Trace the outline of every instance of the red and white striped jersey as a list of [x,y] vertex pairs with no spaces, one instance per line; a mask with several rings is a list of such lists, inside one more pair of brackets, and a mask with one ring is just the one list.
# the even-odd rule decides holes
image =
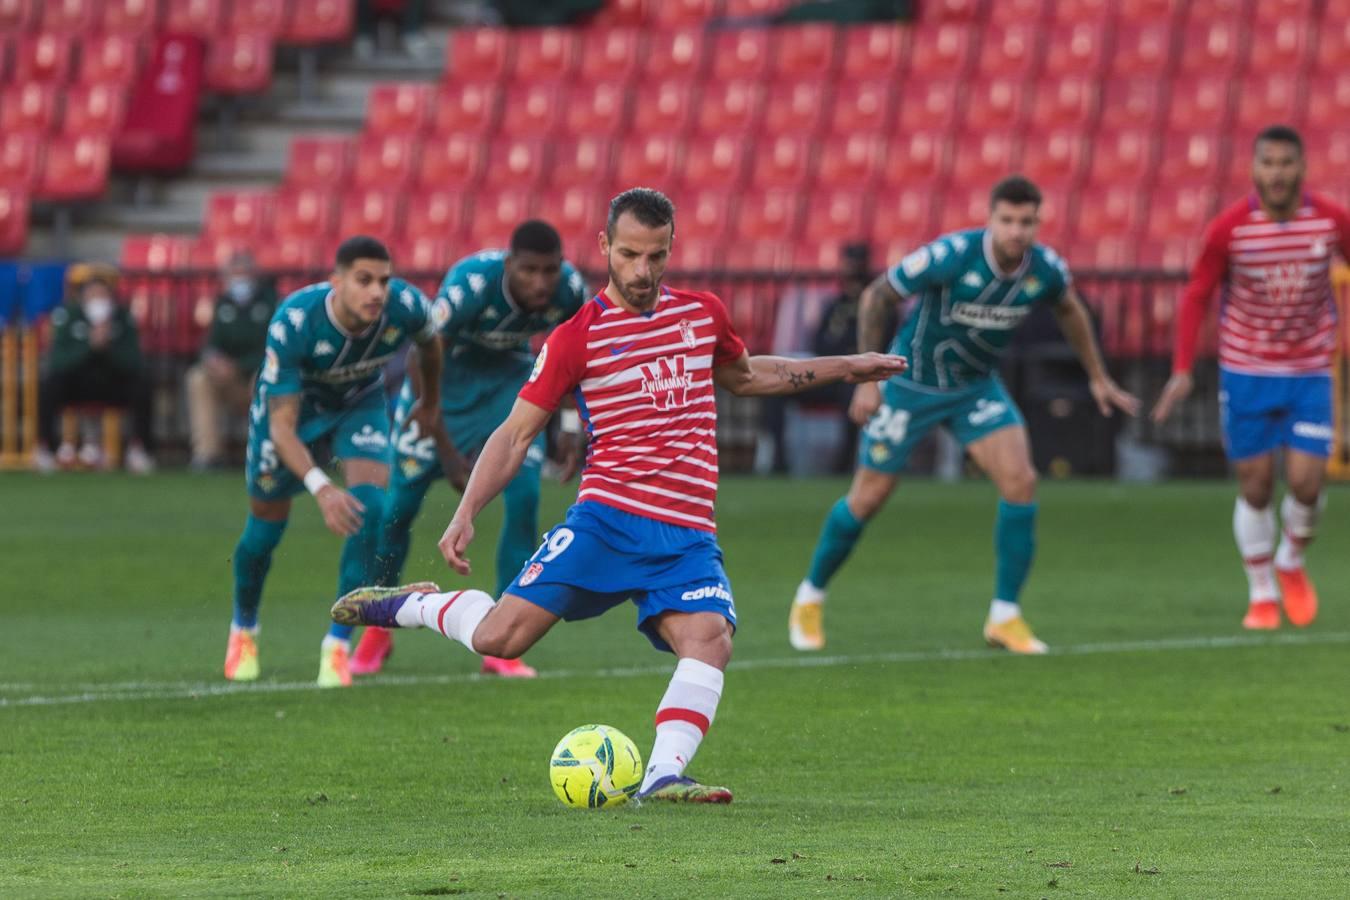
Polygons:
[[1202,252],[1181,300],[1174,358],[1174,371],[1190,371],[1194,362],[1199,332],[1215,287],[1223,283],[1219,329],[1219,359],[1223,368],[1250,374],[1279,375],[1315,374],[1329,371],[1336,346],[1336,309],[1331,287],[1330,264],[1335,251],[1350,260],[1350,218],[1344,209],[1317,195],[1306,195],[1294,218],[1284,221],[1271,220],[1253,194],[1223,211],[1208,227]]
[[550,412],[571,391],[590,436],[590,445],[577,502],[596,502],[659,521],[713,532],[718,474],[714,368],[731,363],[745,353],[745,345],[733,330],[723,303],[713,294],[672,290],[663,286],[656,306],[649,314],[634,314],[616,305],[601,292],[552,333],[538,357],[533,374],[518,396]]

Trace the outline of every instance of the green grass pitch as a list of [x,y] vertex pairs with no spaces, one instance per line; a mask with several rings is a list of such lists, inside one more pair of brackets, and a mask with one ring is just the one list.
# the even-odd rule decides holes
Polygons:
[[[263,682],[239,690],[220,679],[229,613],[231,552],[245,513],[240,478],[163,475],[144,482],[109,476],[0,477],[0,609],[0,896],[633,897],[1350,897],[1350,495],[1334,489],[1321,543],[1310,552],[1325,611],[1310,630],[1252,637],[1239,629],[1246,591],[1230,535],[1231,485],[1047,484],[1041,494],[1040,553],[1024,603],[1037,632],[1060,652],[1044,659],[1013,658],[982,649],[979,633],[991,586],[992,491],[987,484],[905,484],[832,588],[825,655],[804,657],[786,646],[786,607],[825,510],[844,482],[727,479],[720,505],[722,536],[742,624],[722,706],[690,773],[735,789],[732,807],[570,811],[554,800],[546,776],[548,752],[569,728],[592,721],[616,725],[649,750],[654,709],[673,665],[634,631],[630,609],[556,630],[527,657],[548,676],[531,683],[482,681],[464,649],[430,633],[401,634],[387,674],[345,692],[312,690],[339,547],[303,497],[272,571],[262,613]],[[433,556],[452,499],[439,487],[419,524],[409,577],[449,577]],[[497,509],[481,520],[475,584],[489,586]],[[545,526],[560,516],[571,490],[553,485],[545,493]]]

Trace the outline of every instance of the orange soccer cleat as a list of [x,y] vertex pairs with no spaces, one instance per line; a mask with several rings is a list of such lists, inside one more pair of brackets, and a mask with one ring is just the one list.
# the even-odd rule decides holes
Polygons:
[[1281,623],[1280,604],[1277,600],[1257,600],[1250,603],[1247,613],[1242,622],[1244,628],[1250,630],[1271,630],[1278,629]]
[[232,628],[227,646],[227,654],[224,666],[224,675],[228,680],[241,682],[258,680],[260,672],[257,646],[250,632],[239,628]]
[[1275,572],[1282,593],[1284,613],[1292,624],[1298,627],[1306,627],[1315,620],[1318,610],[1318,599],[1315,587],[1302,567],[1294,569],[1283,569],[1276,567]]
[[1031,630],[1029,625],[1020,615],[1007,621],[996,624],[991,621],[986,621],[983,632],[984,639],[990,646],[1007,650],[1014,653],[1034,655],[1045,654],[1048,649],[1045,643],[1038,639]]

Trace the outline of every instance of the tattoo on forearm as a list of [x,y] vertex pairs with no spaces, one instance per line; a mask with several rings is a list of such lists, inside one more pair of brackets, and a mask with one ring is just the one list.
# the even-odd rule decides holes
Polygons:
[[774,369],[776,374],[780,380],[789,382],[794,389],[799,389],[815,381],[816,377],[812,369],[806,369],[800,372],[794,371],[785,363],[776,363]]

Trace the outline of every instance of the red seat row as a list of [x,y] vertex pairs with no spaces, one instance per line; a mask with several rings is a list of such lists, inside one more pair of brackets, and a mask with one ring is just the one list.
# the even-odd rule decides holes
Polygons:
[[281,43],[301,45],[325,43],[347,39],[353,30],[355,4],[350,0],[162,0],[0,0],[0,34],[34,30],[62,34],[79,34],[95,32],[146,35],[156,32],[196,35],[213,40],[232,33],[261,34]]

